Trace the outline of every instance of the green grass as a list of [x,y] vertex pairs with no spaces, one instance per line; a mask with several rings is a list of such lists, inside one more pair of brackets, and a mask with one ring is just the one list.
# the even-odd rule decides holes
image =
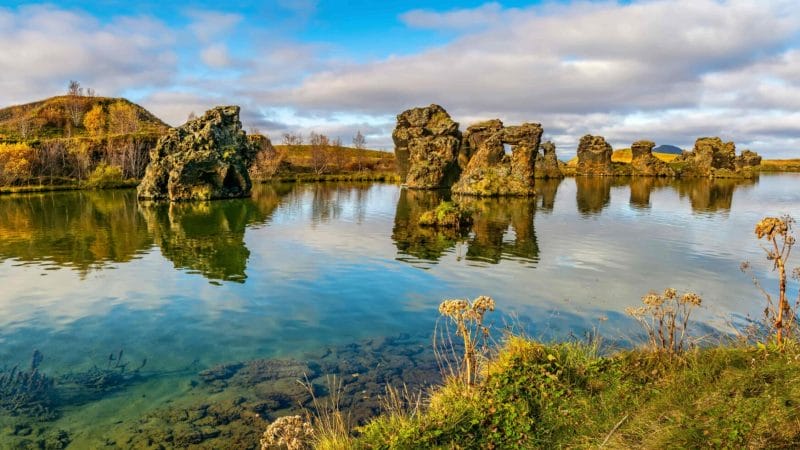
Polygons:
[[720,346],[695,350],[679,358],[641,350],[626,350],[603,356],[597,346],[578,343],[545,344],[510,336],[486,370],[484,381],[473,391],[454,381],[432,391],[425,407],[415,411],[388,411],[359,429],[359,434],[348,443],[350,448],[379,449],[440,448],[597,448],[604,444],[608,448],[795,448],[800,447],[800,349],[792,345],[782,353],[754,347]]

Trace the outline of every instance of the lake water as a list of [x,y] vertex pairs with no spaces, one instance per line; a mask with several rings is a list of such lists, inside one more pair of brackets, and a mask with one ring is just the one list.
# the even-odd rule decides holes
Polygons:
[[[728,324],[759,315],[764,303],[748,275],[739,272],[739,263],[748,259],[769,291],[776,285],[752,229],[761,216],[787,214],[800,218],[800,175],[783,174],[747,181],[674,180],[589,178],[542,182],[534,199],[464,199],[474,210],[475,224],[465,237],[416,226],[417,217],[443,199],[442,193],[409,191],[390,184],[309,184],[256,186],[252,198],[199,204],[151,205],[137,203],[134,191],[69,192],[0,196],[0,370],[28,369],[35,349],[43,358],[36,371],[52,381],[48,394],[33,411],[0,403],[0,447],[59,442],[72,448],[153,448],[159,440],[167,447],[213,446],[236,439],[245,448],[262,423],[240,411],[268,417],[292,406],[264,383],[310,371],[320,385],[326,372],[335,372],[375,411],[367,399],[385,384],[410,378],[421,385],[435,380],[428,350],[439,303],[446,298],[492,295],[500,309],[489,316],[496,329],[509,324],[544,339],[561,339],[595,330],[610,341],[624,343],[637,336],[639,328],[622,312],[649,291],[673,287],[700,293],[705,307],[695,316],[701,330],[729,331]],[[209,403],[228,402],[234,418],[223,419],[206,409]],[[219,364],[239,362],[246,366],[212,373],[198,374]],[[175,418],[174,410],[189,416],[200,409],[200,419]],[[279,370],[266,361],[276,358],[286,364]]]

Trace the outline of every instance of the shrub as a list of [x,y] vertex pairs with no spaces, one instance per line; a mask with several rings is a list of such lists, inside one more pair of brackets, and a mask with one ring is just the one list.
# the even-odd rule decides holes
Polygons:
[[31,177],[32,164],[34,155],[31,147],[26,144],[20,143],[14,144],[0,144],[0,180],[4,184],[11,184],[26,180]]
[[[767,305],[764,311],[764,318],[770,333],[774,333],[777,346],[782,347],[784,343],[784,337],[792,336],[798,326],[797,315],[797,309],[800,304],[800,293],[794,307],[789,303],[786,292],[787,286],[787,274],[786,267],[795,239],[792,232],[792,226],[795,220],[789,216],[781,217],[765,217],[755,227],[756,238],[767,240],[767,246],[763,247],[768,261],[772,261],[772,270],[778,272],[779,280],[779,296],[777,306],[768,292],[762,288],[757,278],[753,277],[753,281],[765,297]],[[746,262],[741,265],[742,271],[749,271],[750,265]],[[800,279],[800,268],[795,268],[794,277]]]
[[93,188],[106,188],[116,186],[120,184],[124,181],[122,169],[120,167],[104,163],[100,163],[92,172],[89,176],[86,182],[87,186]]
[[636,319],[644,328],[648,336],[649,344],[653,350],[672,354],[681,353],[687,348],[687,331],[690,314],[694,308],[700,306],[702,299],[696,294],[688,292],[680,296],[675,289],[667,288],[662,295],[652,292],[641,298],[644,306],[637,308],[626,308],[626,313]]

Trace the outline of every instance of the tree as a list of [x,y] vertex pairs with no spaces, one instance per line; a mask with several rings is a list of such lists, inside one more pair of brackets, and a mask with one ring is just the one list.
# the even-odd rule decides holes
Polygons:
[[97,104],[88,112],[84,115],[83,122],[84,126],[89,133],[94,136],[102,135],[106,131],[107,123],[107,116],[101,105]]
[[282,144],[291,146],[302,145],[303,143],[303,138],[302,134],[298,133],[287,132],[282,134]]
[[83,93],[83,89],[78,81],[71,80],[68,85],[68,97],[66,103],[66,107],[73,126],[79,126],[81,122],[81,118],[84,107],[84,100],[82,99]]
[[22,140],[26,140],[31,137],[34,132],[36,128],[34,120],[30,116],[24,115],[20,117],[17,123],[17,130],[21,139]]
[[78,81],[74,80],[70,80],[69,84],[68,85],[68,95],[77,97],[79,96],[83,96],[83,89]]
[[362,133],[358,130],[352,141],[354,148],[361,150],[365,149],[366,147],[366,140]]
[[10,184],[29,179],[31,176],[33,157],[33,149],[25,143],[16,143],[14,144],[0,144],[0,180],[4,184]]
[[321,175],[327,170],[330,164],[330,140],[326,135],[313,132],[311,132],[309,136],[309,140],[311,148],[310,163],[312,168],[317,175]]
[[108,116],[109,128],[109,132],[113,134],[127,134],[136,133],[139,129],[140,124],[138,114],[134,106],[129,103],[122,101],[118,101],[110,105]]
[[196,119],[197,117],[194,111],[191,111],[188,116],[187,121],[188,122]]
[[365,150],[366,146],[366,140],[362,133],[361,133],[359,129],[353,139],[353,146],[357,151],[355,157],[356,163],[359,171],[363,170],[366,163],[366,156],[363,150]]
[[96,92],[94,88],[87,88],[86,91],[86,96],[89,97],[94,97],[96,96]]

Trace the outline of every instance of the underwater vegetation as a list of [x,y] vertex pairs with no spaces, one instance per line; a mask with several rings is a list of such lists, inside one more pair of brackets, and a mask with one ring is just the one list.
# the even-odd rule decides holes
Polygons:
[[53,410],[54,392],[54,380],[38,370],[43,358],[42,352],[34,350],[31,359],[29,369],[22,369],[17,365],[8,370],[0,368],[0,411],[15,415],[22,415],[44,419],[56,418]]

